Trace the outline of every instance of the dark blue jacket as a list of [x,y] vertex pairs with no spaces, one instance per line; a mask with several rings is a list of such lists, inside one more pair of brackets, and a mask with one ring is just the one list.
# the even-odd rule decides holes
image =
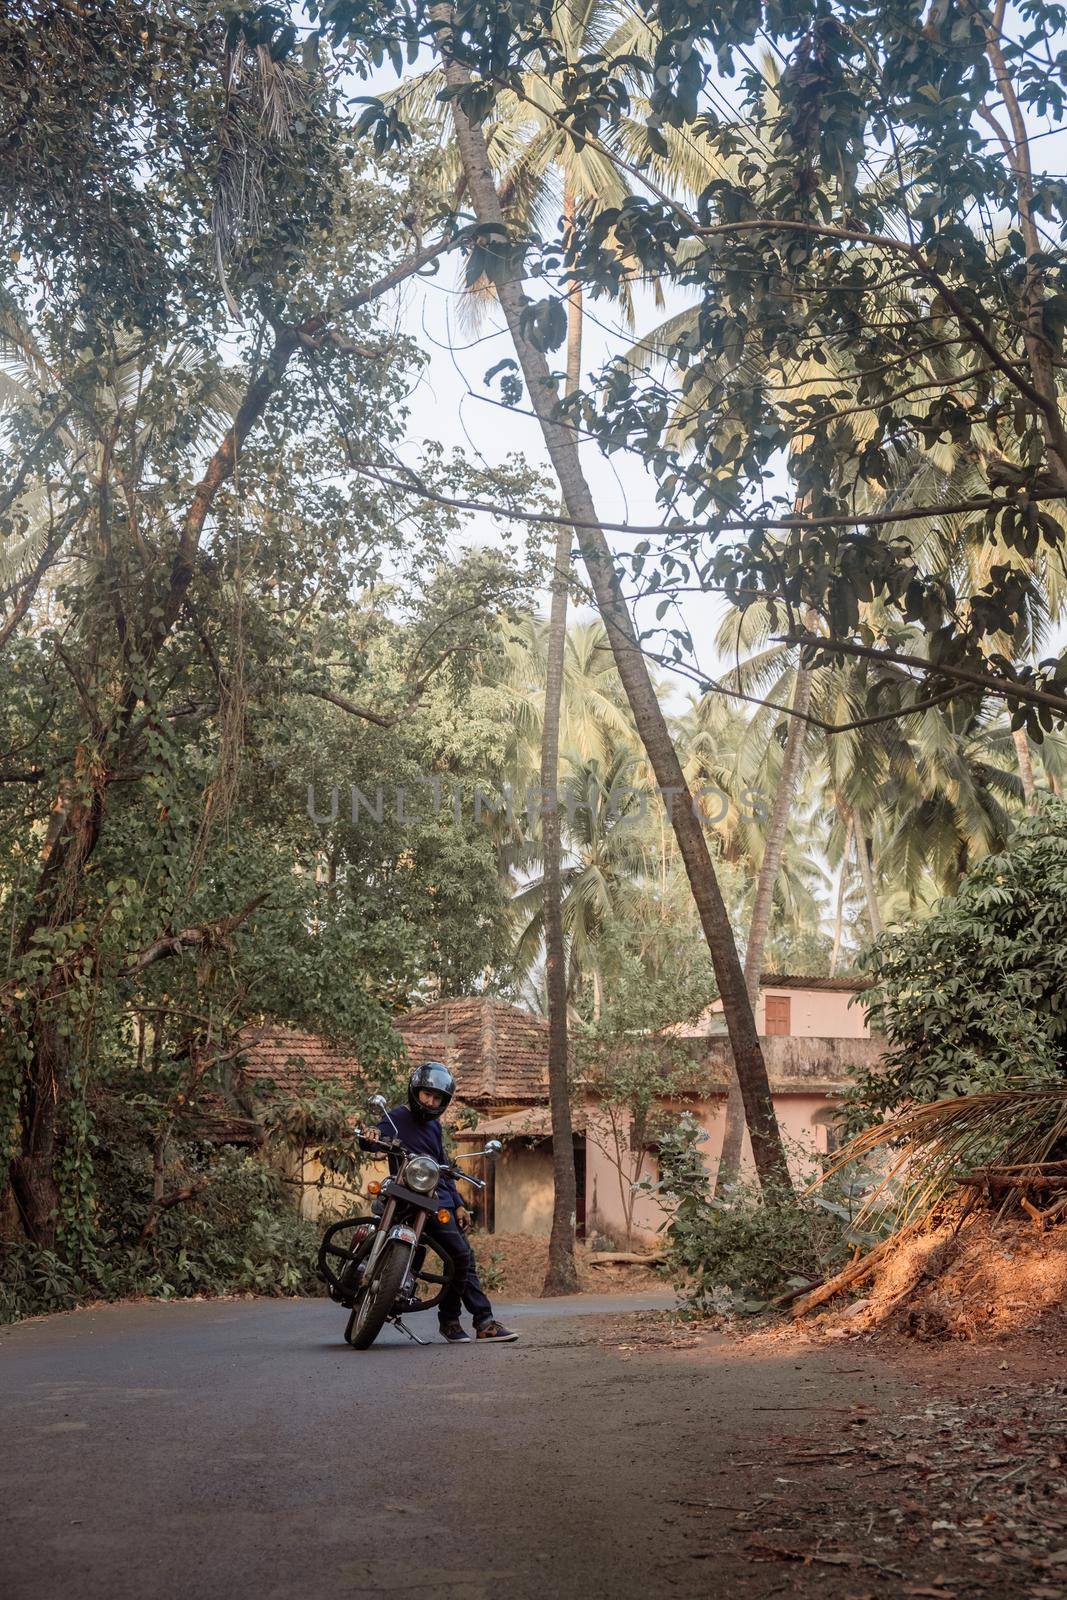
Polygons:
[[[425,1154],[442,1164],[446,1161],[441,1125],[438,1119],[419,1120],[406,1104],[394,1107],[379,1123],[379,1131],[383,1139],[398,1137],[409,1152]],[[465,1204],[453,1180],[443,1176],[434,1196],[438,1203],[451,1209]]]

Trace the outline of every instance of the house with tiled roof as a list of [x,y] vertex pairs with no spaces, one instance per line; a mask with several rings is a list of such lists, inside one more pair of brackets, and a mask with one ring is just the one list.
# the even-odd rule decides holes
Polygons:
[[[803,1150],[826,1154],[836,1143],[838,1108],[855,1072],[878,1062],[884,1042],[871,1035],[862,1004],[863,980],[768,974],[761,983],[756,1018],[778,1120],[796,1162]],[[548,1233],[551,1225],[552,1195],[551,1123],[547,1103],[547,1023],[520,1012],[526,1020],[508,1081],[511,1104],[487,1107],[476,1128],[460,1136],[465,1143],[497,1138],[505,1144],[487,1199],[487,1222],[498,1231]],[[573,1111],[579,1224],[590,1234],[597,1232],[618,1238],[625,1227],[623,1196],[634,1177],[656,1176],[655,1149],[632,1153],[591,1093],[580,1094]],[[679,1023],[664,1031],[673,1055],[681,1047],[694,1063],[693,1088],[662,1109],[694,1116],[707,1136],[702,1150],[710,1175],[716,1171],[724,1133],[726,1097],[734,1066],[720,1002],[716,1001],[696,1021]],[[631,1220],[636,1237],[654,1238],[664,1218],[654,1196],[641,1194]],[[470,1038],[479,1018],[488,1030],[483,1001],[462,1001]],[[751,1168],[751,1154],[746,1134],[743,1165]]]
[[[470,1168],[489,1183],[477,1206],[480,1224],[501,1233],[548,1233],[552,1214],[552,1159],[547,1070],[548,1032],[546,1019],[491,995],[434,1000],[395,1020],[408,1063],[441,1060],[458,1080],[451,1132],[460,1149],[480,1148],[488,1138],[501,1139],[505,1149],[495,1164]],[[778,1119],[789,1146],[825,1152],[834,1145],[838,1107],[854,1072],[878,1061],[884,1044],[871,1036],[862,1007],[862,981],[769,974],[762,981],[756,1017]],[[268,1083],[295,1094],[313,1078],[351,1088],[354,1115],[365,1104],[368,1086],[354,1055],[312,1034],[275,1026],[249,1030],[241,1068],[244,1082],[261,1093]],[[663,1110],[687,1111],[708,1134],[703,1150],[710,1173],[715,1171],[721,1147],[732,1062],[720,1002],[713,1002],[700,1017],[664,1030],[675,1053],[679,1044],[695,1063],[694,1089]],[[618,1169],[618,1140],[606,1137],[603,1110],[592,1095],[579,1093],[573,1113],[579,1227],[618,1238],[623,1226],[621,1196],[630,1179]],[[316,1186],[323,1175],[311,1155],[301,1169],[305,1209],[313,1215],[325,1199],[339,1198]],[[653,1197],[642,1194],[632,1220],[637,1236],[653,1237],[663,1218]],[[655,1176],[654,1149],[642,1153],[641,1177]]]
[[241,1036],[242,1049],[237,1077],[241,1082],[260,1094],[272,1086],[283,1094],[298,1095],[313,1081],[335,1084],[350,1089],[354,1099],[364,1097],[367,1091],[366,1081],[356,1057],[351,1050],[331,1044],[319,1035],[273,1023],[247,1028]]
[[478,1109],[535,1104],[547,1100],[547,1020],[529,1011],[490,995],[456,999],[445,999],[420,1006],[395,1022],[411,1064],[435,1059],[445,1064],[457,1079],[459,1100]]
[[[547,1102],[547,1022],[532,1013],[491,996],[441,1000],[418,1007],[394,1021],[410,1066],[429,1059],[443,1061],[458,1079],[457,1112],[467,1107],[482,1117],[498,1117]],[[313,1081],[337,1085],[351,1093],[354,1122],[364,1108],[372,1088],[354,1052],[312,1033],[269,1022],[246,1030],[232,1087],[239,1102],[262,1100],[273,1092],[299,1097]],[[342,1194],[331,1186],[313,1150],[300,1150],[283,1162],[288,1180],[300,1185],[302,1210],[315,1216],[327,1204],[341,1204]]]

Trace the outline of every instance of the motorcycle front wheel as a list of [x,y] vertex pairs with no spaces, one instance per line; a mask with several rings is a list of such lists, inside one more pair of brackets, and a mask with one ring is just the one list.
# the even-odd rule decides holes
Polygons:
[[365,1350],[371,1346],[387,1320],[402,1285],[410,1252],[408,1247],[400,1241],[394,1241],[384,1252],[375,1268],[373,1278],[359,1294],[348,1322],[345,1335],[347,1341],[356,1349]]

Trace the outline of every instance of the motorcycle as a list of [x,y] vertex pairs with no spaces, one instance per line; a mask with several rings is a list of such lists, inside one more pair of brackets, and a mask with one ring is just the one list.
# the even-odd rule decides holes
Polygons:
[[[490,1140],[484,1149],[443,1164],[424,1154],[409,1152],[398,1138],[387,1139],[356,1135],[359,1146],[365,1153],[389,1157],[397,1170],[386,1180],[368,1185],[368,1192],[377,1195],[374,1215],[346,1218],[327,1227],[319,1248],[318,1270],[331,1298],[350,1310],[344,1337],[355,1349],[368,1350],[388,1320],[417,1344],[427,1344],[402,1323],[403,1316],[437,1307],[454,1272],[453,1264],[422,1234],[429,1219],[446,1222],[451,1214],[433,1198],[442,1176],[464,1181],[477,1190],[485,1189],[485,1183],[460,1169],[458,1162],[479,1157],[493,1158],[503,1149],[499,1140]],[[387,1102],[378,1095],[370,1103],[387,1116]],[[437,1257],[441,1271],[428,1270],[427,1254]]]

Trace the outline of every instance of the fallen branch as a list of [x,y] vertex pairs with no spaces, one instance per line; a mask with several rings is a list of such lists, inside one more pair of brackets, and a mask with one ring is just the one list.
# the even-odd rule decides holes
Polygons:
[[851,1263],[840,1272],[797,1300],[793,1308],[794,1316],[800,1317],[870,1277],[878,1264],[888,1252],[890,1246],[895,1244],[904,1236],[899,1233],[879,1243],[866,1255]]
[[591,1253],[587,1261],[590,1266],[599,1266],[619,1264],[650,1265],[660,1264],[666,1261],[666,1253],[661,1251],[645,1255],[635,1252],[613,1252]]
[[1031,1218],[1038,1230],[1041,1231],[1053,1221],[1062,1215],[1067,1214],[1067,1194],[1047,1208],[1042,1209],[1033,1204],[1023,1194],[1020,1198],[1020,1205]]

